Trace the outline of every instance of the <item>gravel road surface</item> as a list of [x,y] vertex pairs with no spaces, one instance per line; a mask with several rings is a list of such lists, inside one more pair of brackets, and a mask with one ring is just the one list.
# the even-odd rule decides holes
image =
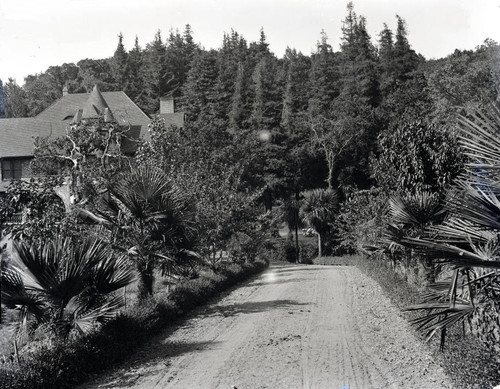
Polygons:
[[236,288],[208,306],[197,309],[176,327],[164,335],[154,339],[132,358],[131,362],[88,383],[84,388],[239,388],[323,388],[327,389],[414,388],[452,388],[451,384],[441,368],[433,362],[428,348],[415,337],[414,332],[398,311],[383,294],[379,285],[352,266],[272,265],[267,271]]

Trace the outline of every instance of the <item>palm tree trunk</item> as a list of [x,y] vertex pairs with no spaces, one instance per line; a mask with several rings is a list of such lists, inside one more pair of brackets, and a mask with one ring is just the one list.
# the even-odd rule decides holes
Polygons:
[[318,239],[318,257],[322,257],[322,243],[321,234],[319,233],[317,233]]
[[153,267],[151,261],[146,261],[146,263],[141,263],[138,267],[139,278],[138,287],[138,296],[139,300],[143,300],[153,295],[153,288],[154,280]]
[[296,200],[295,207],[294,224],[295,230],[296,262],[296,263],[300,263],[300,249],[298,237],[298,232],[300,220],[299,210],[300,206],[299,207],[300,201],[300,189],[298,183],[295,188],[295,202]]
[[296,263],[299,263],[300,261],[300,255],[299,257],[300,251],[298,236],[298,223],[295,223],[295,245],[296,259]]

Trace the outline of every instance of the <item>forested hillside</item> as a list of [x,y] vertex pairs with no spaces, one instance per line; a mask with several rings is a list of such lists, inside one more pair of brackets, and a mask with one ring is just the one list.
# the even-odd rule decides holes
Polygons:
[[[405,189],[398,186],[438,187],[443,185],[442,173],[452,175],[456,166],[454,144],[443,124],[450,124],[456,111],[496,97],[500,69],[496,65],[500,52],[498,43],[488,41],[473,51],[458,51],[443,59],[427,60],[412,49],[404,19],[397,15],[397,31],[392,31],[385,25],[378,37],[370,37],[366,30],[367,19],[356,14],[350,3],[343,24],[339,51],[331,46],[325,33],[320,34],[316,50],[310,55],[289,48],[281,59],[270,53],[263,29],[259,41],[249,43],[236,30],[224,35],[219,50],[206,50],[196,44],[191,27],[187,25],[183,33],[172,31],[165,40],[159,31],[143,49],[136,38],[134,48],[126,52],[121,34],[113,57],[103,59],[83,59],[77,63],[51,67],[42,73],[26,77],[23,88],[11,80],[3,84],[5,117],[35,116],[62,95],[63,86],[67,86],[70,93],[87,92],[98,82],[102,91],[123,90],[146,112],[153,115],[159,110],[159,97],[172,94],[179,98],[188,118],[186,134],[195,149],[204,149],[204,153],[247,160],[248,171],[241,172],[249,186],[265,185],[272,198],[286,198],[297,191],[318,186],[365,189],[375,185],[385,189]],[[427,146],[421,135],[409,142],[400,142],[406,135],[410,136],[420,130],[431,143],[448,144],[447,151],[435,155],[437,144]],[[419,148],[427,148],[428,162],[417,163]],[[395,156],[407,159],[393,163]],[[437,163],[435,169],[424,163]],[[412,170],[401,167],[408,163]]]

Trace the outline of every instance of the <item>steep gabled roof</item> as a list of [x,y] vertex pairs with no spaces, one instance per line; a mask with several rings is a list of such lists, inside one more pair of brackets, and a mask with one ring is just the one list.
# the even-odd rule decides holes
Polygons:
[[0,158],[17,157],[28,157],[33,155],[33,143],[35,137],[58,137],[66,135],[66,126],[64,122],[56,123],[43,121],[36,118],[10,118],[8,119],[0,119]]
[[[96,87],[92,93],[69,94],[62,97],[34,118],[18,118],[0,119],[0,158],[13,157],[25,157],[33,155],[33,138],[38,137],[57,137],[64,136],[68,127],[79,110],[82,118],[89,118],[98,117],[92,112],[101,112],[109,117],[111,113],[119,125],[130,125],[128,136],[135,139],[142,137],[149,141],[148,123],[152,120],[123,92],[100,92]],[[132,152],[135,148],[134,142],[123,140],[123,152]]]
[[[144,133],[141,130],[141,136],[147,135],[147,126],[151,120],[123,91],[117,92],[101,92],[99,93],[113,114],[114,117],[120,125],[128,124],[145,126]],[[83,93],[69,94],[61,98],[55,102],[35,118],[48,122],[66,121],[68,124],[73,119],[77,110],[81,109],[85,110],[87,108],[87,112],[91,112],[90,107],[86,106],[92,94]],[[93,101],[95,107],[96,101]],[[82,118],[85,116],[82,112]]]

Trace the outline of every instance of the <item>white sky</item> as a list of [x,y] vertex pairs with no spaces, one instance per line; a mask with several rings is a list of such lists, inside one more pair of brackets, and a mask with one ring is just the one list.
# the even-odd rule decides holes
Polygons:
[[[137,34],[141,47],[153,40],[155,32],[160,29],[165,39],[171,29],[178,29],[182,32],[186,24],[191,24],[195,40],[207,48],[220,48],[224,32],[230,32],[232,27],[249,42],[258,40],[260,28],[264,28],[271,50],[280,58],[288,45],[308,55],[314,49],[321,30],[325,30],[334,49],[339,47],[341,32],[341,21],[345,18],[347,0],[0,0],[0,77],[5,83],[10,76],[22,85],[26,75],[45,71],[49,66],[72,62],[85,58],[105,58],[112,55],[117,45],[117,35],[122,31],[126,48],[130,50]],[[452,53],[456,49],[473,49],[488,37],[500,43],[500,0],[353,0],[356,14],[366,16],[368,29],[374,42],[386,22],[391,29],[396,30],[396,13],[403,17],[408,24],[409,40],[415,50],[428,58],[440,58]]]

